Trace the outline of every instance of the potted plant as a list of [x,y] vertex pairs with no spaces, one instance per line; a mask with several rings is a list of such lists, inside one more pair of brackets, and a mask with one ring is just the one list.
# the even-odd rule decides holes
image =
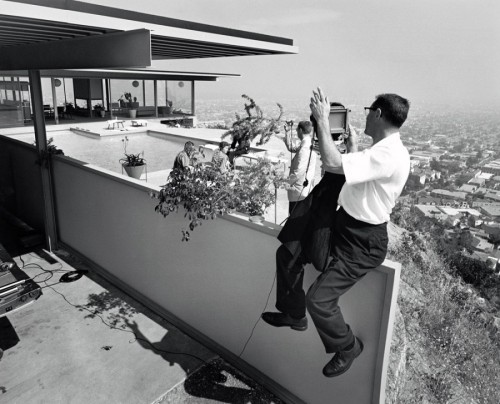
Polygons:
[[[64,155],[64,154],[63,150],[57,148],[57,146],[53,144],[54,139],[52,137],[48,139],[46,144],[47,146],[45,150],[41,152],[41,154],[36,161],[36,165],[37,164],[41,166],[48,167],[50,163],[52,154],[53,155]],[[35,146],[36,142],[32,144]]]
[[146,165],[146,161],[143,156],[144,156],[144,152],[136,154],[127,153],[128,136],[126,136],[122,141],[124,148],[124,152],[125,156],[119,160],[128,176],[138,179],[140,179]]
[[94,106],[94,110],[103,118],[105,117],[105,110],[101,104],[97,104]]
[[[133,119],[136,118],[137,110],[137,109],[133,107],[132,96],[130,92],[125,92],[120,98],[120,103],[126,105],[124,106],[130,110],[128,110],[129,114],[129,117]],[[123,101],[124,98],[127,101]]]

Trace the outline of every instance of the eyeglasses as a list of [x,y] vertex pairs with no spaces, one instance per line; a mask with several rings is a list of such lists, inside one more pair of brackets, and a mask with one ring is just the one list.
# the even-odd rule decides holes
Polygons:
[[377,108],[369,107],[364,107],[364,112],[366,117],[368,115],[370,110],[373,111],[377,110],[375,109]]

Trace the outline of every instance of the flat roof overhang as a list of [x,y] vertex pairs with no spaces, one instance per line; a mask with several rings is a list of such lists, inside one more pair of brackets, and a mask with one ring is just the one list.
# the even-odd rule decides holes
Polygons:
[[[72,0],[0,0],[0,70],[67,68],[150,66],[151,60],[164,59],[184,59],[254,55],[297,54],[298,50],[290,39],[197,23],[85,3]],[[106,64],[82,65],[85,61],[75,57],[78,55],[89,55],[90,51],[96,54],[96,61],[114,55],[119,60],[112,60]],[[131,32],[135,33],[133,47],[126,51],[126,44],[129,40],[126,33],[132,36]],[[30,60],[25,59],[40,47],[44,50]],[[107,46],[95,46],[106,40],[111,44]],[[149,63],[145,63],[145,51],[149,56]],[[62,51],[73,48],[74,52]],[[76,59],[68,62],[67,57]],[[66,43],[67,48],[60,48]],[[43,56],[50,53],[50,57]],[[139,62],[137,55],[141,55]]]
[[[190,81],[190,80],[199,81],[216,81],[220,78],[242,77],[238,74],[192,72],[157,70],[145,68],[138,68],[134,69],[88,69],[40,70],[40,77],[59,78],[87,78],[110,79],[167,80]],[[28,70],[15,70],[13,71],[0,71],[0,75],[8,77],[24,77],[28,76]]]
[[[102,6],[71,0],[0,0],[0,71],[27,71],[30,83],[35,133],[35,143],[38,155],[42,158],[47,152],[47,140],[44,116],[41,77],[41,70],[94,69],[103,76],[101,69],[125,69],[151,66],[151,61],[155,59],[187,59],[254,55],[297,54],[298,50],[289,39],[224,28]],[[58,244],[54,197],[50,165],[40,164],[44,209],[45,243],[49,251]],[[115,71],[114,74],[129,74],[124,72]],[[198,74],[204,77],[208,79],[208,75]],[[84,74],[95,74],[88,71]],[[136,71],[133,77],[138,78]],[[55,73],[60,76],[62,71]]]

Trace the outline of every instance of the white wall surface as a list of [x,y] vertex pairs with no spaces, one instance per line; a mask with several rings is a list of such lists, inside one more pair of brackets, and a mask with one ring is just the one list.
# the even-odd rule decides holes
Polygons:
[[[59,236],[63,242],[127,285],[235,355],[239,355],[264,307],[274,279],[277,228],[270,224],[263,226],[251,223],[244,217],[217,218],[195,229],[190,242],[181,242],[181,229],[187,222],[180,213],[164,218],[154,212],[155,201],[147,195],[150,189],[145,182],[125,178],[110,172],[84,167],[68,158],[58,158],[54,161],[54,178]],[[368,275],[340,299],[343,313],[357,335],[364,341],[365,349],[348,373],[333,379],[325,378],[320,371],[332,355],[327,355],[312,322],[306,332],[293,331],[287,328],[274,328],[260,321],[243,355],[242,359],[287,391],[293,394],[287,399],[322,404],[327,403],[358,404],[378,402],[383,396],[386,360],[389,354],[389,345],[399,277],[399,265],[388,262]],[[318,273],[312,268],[308,268],[305,282],[307,287]],[[275,295],[273,290],[267,309],[273,311]]]

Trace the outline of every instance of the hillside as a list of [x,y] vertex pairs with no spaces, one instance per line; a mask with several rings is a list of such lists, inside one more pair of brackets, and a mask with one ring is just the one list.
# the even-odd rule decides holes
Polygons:
[[388,378],[386,403],[402,404],[417,403],[500,403],[500,316],[498,308],[480,296],[478,292],[458,278],[449,274],[444,260],[424,237],[417,232],[409,232],[390,222],[389,231],[390,242],[388,258],[402,263],[401,280],[395,328],[392,341]]

